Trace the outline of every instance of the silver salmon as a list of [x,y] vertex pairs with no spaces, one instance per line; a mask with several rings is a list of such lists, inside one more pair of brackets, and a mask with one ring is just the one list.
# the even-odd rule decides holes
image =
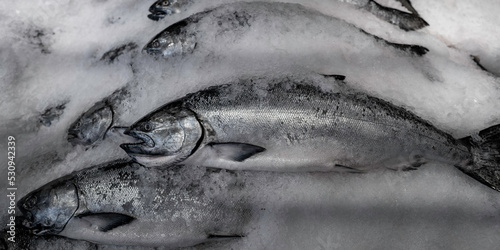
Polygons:
[[[404,30],[416,30],[429,25],[418,14],[416,10],[412,7],[410,2],[406,0],[398,0],[410,13],[383,6],[372,0],[336,0],[339,2],[344,2],[352,5],[358,8],[363,9],[381,19],[387,22],[397,26]],[[208,4],[206,2],[193,0],[158,0],[150,6],[148,18],[155,21],[165,18],[166,16],[188,11],[198,3]],[[211,1],[209,4],[212,8],[225,4],[236,2],[235,0],[219,0],[217,1]],[[311,3],[295,0],[286,0],[281,2],[298,3],[306,6],[313,7],[316,3]],[[332,3],[334,1],[328,0],[325,1]]]
[[[288,34],[299,34],[303,36],[313,36],[319,39],[328,39],[332,44],[332,49],[345,47],[353,50],[357,49],[362,50],[369,46],[374,48],[369,53],[377,54],[377,50],[382,48],[386,45],[395,45],[381,39],[367,33],[348,23],[297,4],[282,3],[252,2],[246,3],[241,2],[223,5],[219,7],[194,14],[173,24],[155,36],[144,48],[147,53],[158,56],[169,57],[188,54],[200,48],[210,51],[214,49],[212,44],[233,44],[247,37],[262,37],[262,30],[266,30],[268,34],[273,35],[269,39],[289,39]],[[407,51],[411,54],[420,56],[426,53],[428,49],[415,45],[404,45],[392,46]],[[384,15],[380,8],[376,8],[371,5],[365,8],[376,10],[382,17],[391,19],[389,15]],[[268,37],[260,39],[266,42],[261,46],[271,46],[274,42],[267,41]],[[383,53],[394,53],[391,48]],[[382,45],[378,47],[371,44]],[[307,46],[302,49],[307,51]]]
[[[89,109],[85,112],[75,121],[69,127],[67,135],[67,140],[73,145],[82,145],[86,147],[94,146],[107,136],[114,122],[115,111],[121,106],[123,101],[131,95],[127,87],[117,90],[102,100],[96,103]],[[105,53],[101,60],[113,60],[120,54],[123,49],[128,46],[133,48],[133,44],[127,44],[126,46],[122,46],[116,50]]]
[[320,171],[363,172],[375,169],[411,170],[431,161],[451,164],[491,187],[498,188],[499,182],[495,174],[500,163],[499,144],[500,127],[496,126],[482,131],[474,136],[458,140],[408,111],[383,100],[353,91],[331,91],[320,89],[314,80],[300,80],[285,77],[269,79],[263,78],[243,79],[235,83],[217,86],[193,93],[160,107],[133,124],[125,133],[144,142],[133,144],[121,144],[122,148],[138,162],[150,167],[164,166],[183,161],[188,164],[229,169],[279,171]]
[[238,239],[244,235],[246,222],[252,217],[252,209],[246,205],[245,199],[240,192],[244,185],[239,185],[241,180],[236,173],[200,168],[196,171],[191,167],[185,168],[179,166],[165,170],[148,169],[136,163],[122,162],[113,162],[85,169],[55,180],[28,194],[18,202],[18,206],[24,217],[23,225],[36,235],[55,235],[102,244],[177,247],[190,246],[213,240]]

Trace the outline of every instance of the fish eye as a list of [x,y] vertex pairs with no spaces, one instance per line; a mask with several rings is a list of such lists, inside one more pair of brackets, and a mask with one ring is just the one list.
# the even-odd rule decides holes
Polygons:
[[149,122],[148,122],[144,124],[143,127],[143,131],[148,132],[152,131],[154,126]]
[[152,43],[153,48],[159,48],[160,46],[160,42],[158,40],[154,40]]
[[28,210],[34,207],[37,201],[37,200],[36,196],[31,196],[31,197],[27,199],[25,203],[23,204],[23,208],[28,209]]
[[170,4],[171,3],[167,0],[163,1],[159,4],[162,6],[169,6]]

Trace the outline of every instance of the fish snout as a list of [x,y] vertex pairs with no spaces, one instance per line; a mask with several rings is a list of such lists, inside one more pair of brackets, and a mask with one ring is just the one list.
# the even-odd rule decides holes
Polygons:
[[153,41],[144,46],[143,51],[144,52],[153,56],[161,56],[163,53],[161,49],[162,48],[155,47],[155,45],[151,44],[155,42],[154,41]]
[[150,136],[143,132],[131,131],[125,131],[126,133],[126,135],[130,136],[136,139],[136,140],[140,142],[135,144],[138,144],[145,145],[152,148],[153,147],[155,147],[155,143],[153,139]]
[[154,141],[150,136],[143,132],[138,132],[134,130],[128,129],[122,133],[128,136],[129,138],[133,138],[135,141],[132,143],[125,143],[120,145],[121,148],[129,154],[150,154],[151,149],[155,147],[155,143]]
[[157,12],[159,13],[149,14],[147,17],[152,20],[155,21],[160,21],[158,20],[162,19],[167,15]]

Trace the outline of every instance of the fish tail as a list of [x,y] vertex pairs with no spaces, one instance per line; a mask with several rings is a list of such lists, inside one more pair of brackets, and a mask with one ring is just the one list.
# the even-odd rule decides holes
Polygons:
[[430,25],[416,13],[409,13],[405,12],[395,9],[385,7],[372,0],[370,0],[364,8],[369,12],[376,16],[378,18],[397,26],[402,29],[406,31],[411,31],[420,29]]
[[471,152],[473,157],[472,167],[462,170],[467,174],[486,185],[500,192],[500,124],[499,124],[480,131],[479,133],[473,135],[463,139],[464,140],[469,143]]

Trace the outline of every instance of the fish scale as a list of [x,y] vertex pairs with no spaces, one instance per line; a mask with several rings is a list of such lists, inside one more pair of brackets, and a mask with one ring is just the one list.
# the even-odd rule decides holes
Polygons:
[[[216,86],[190,94],[161,107],[141,119],[129,128],[129,133],[151,139],[155,146],[151,147],[143,143],[121,145],[125,150],[140,163],[150,167],[167,166],[175,162],[184,161],[189,164],[220,168],[243,170],[297,171],[367,171],[384,168],[395,169],[413,169],[428,161],[436,161],[459,166],[472,157],[467,147],[447,134],[435,128],[429,123],[404,109],[377,98],[346,89],[341,91],[330,91],[321,89],[319,84],[332,83],[318,78],[304,79],[289,77],[242,79],[229,84]],[[160,134],[170,128],[162,120],[177,120],[173,110],[184,110],[191,113],[190,127],[199,127],[203,132],[196,136],[198,140],[178,145],[186,151],[160,153],[161,147],[173,132]],[[153,123],[160,128],[149,131],[141,131],[142,127]]]
[[[18,202],[19,206],[26,218],[24,223],[38,234],[55,234],[74,239],[80,239],[98,243],[123,245],[166,246],[178,247],[194,245],[220,237],[227,238],[243,236],[246,224],[256,210],[249,202],[250,197],[244,192],[243,178],[238,174],[204,168],[179,166],[163,170],[149,169],[132,162],[117,161],[91,167],[58,179],[32,192]],[[55,213],[60,213],[55,216],[46,217]]]

